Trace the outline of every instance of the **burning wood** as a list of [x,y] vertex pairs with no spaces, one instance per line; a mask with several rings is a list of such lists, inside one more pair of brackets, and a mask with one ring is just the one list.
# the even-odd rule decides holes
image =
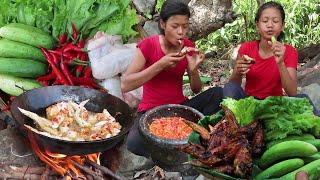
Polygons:
[[[120,180],[121,178],[115,174],[109,169],[106,167],[100,166],[100,153],[91,154],[80,156],[76,155],[72,156],[68,156],[63,154],[52,153],[45,149],[43,150],[39,147],[34,138],[34,135],[30,133],[29,138],[31,146],[35,153],[38,157],[58,174],[66,179],[94,179],[101,180],[105,179],[104,174],[109,176],[116,180]],[[44,178],[42,179],[47,179],[49,173],[47,169],[43,168],[41,174],[37,174],[38,179]]]

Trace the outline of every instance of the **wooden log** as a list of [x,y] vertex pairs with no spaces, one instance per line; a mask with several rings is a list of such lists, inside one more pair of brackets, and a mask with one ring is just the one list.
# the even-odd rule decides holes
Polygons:
[[73,165],[80,169],[84,172],[90,175],[96,180],[104,180],[104,179],[103,177],[99,175],[95,172],[88,168],[72,160],[70,161],[74,164]]
[[120,180],[121,180],[121,177],[120,177],[114,173],[109,169],[107,167],[101,166],[95,163],[88,159],[86,159],[85,162],[89,164],[95,168],[99,169],[100,170],[107,175],[113,178],[113,179]]

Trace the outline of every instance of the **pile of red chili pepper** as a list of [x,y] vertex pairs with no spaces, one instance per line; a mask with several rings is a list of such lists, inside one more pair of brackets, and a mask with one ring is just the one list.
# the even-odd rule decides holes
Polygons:
[[49,50],[41,47],[41,49],[49,65],[49,71],[46,75],[38,77],[37,80],[39,82],[44,86],[59,85],[71,85],[80,86],[97,89],[101,87],[97,84],[92,76],[92,70],[89,63],[88,58],[87,52],[84,48],[85,44],[85,40],[80,37],[73,23],[72,25],[72,34],[70,39],[67,33],[62,34],[59,38],[59,43],[56,49]]

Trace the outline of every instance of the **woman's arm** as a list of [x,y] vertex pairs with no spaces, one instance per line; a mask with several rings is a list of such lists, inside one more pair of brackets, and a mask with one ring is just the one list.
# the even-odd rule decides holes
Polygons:
[[288,96],[296,96],[297,94],[297,76],[296,69],[289,67],[287,68],[283,62],[279,64],[278,65],[278,66],[280,74],[282,86],[283,87],[285,91]]
[[193,70],[195,71],[188,71],[189,81],[190,79],[190,85],[192,92],[197,93],[199,93],[202,88],[202,83],[199,75],[198,70]]
[[229,80],[230,81],[237,83],[241,85],[242,83],[243,75],[244,75],[248,72],[250,67],[254,61],[255,60],[245,55],[241,57],[239,53],[235,62],[234,68]]
[[186,55],[187,60],[188,64],[187,71],[190,81],[190,85],[191,89],[194,93],[198,93],[200,92],[202,88],[202,83],[199,74],[198,70],[199,66],[204,60],[205,57],[203,53],[202,53],[197,49],[192,47],[188,47],[187,49],[187,53],[189,52],[193,52],[193,55],[191,56],[187,54]]
[[286,67],[284,61],[284,56],[286,49],[286,47],[282,43],[275,41],[277,42],[268,42],[271,46],[271,48],[274,54],[276,62],[277,63],[280,74],[282,86],[288,96],[293,96],[297,95],[297,76],[296,69],[291,67]]
[[154,64],[148,68],[142,71],[140,71],[144,68],[146,61],[140,49],[138,48],[132,62],[129,66],[127,70],[123,75],[121,79],[121,89],[124,93],[135,89],[138,88],[157,74],[162,70],[155,65],[157,64]]
[[127,70],[123,75],[121,79],[121,89],[124,93],[135,89],[138,88],[151,79],[163,70],[167,68],[173,67],[180,61],[182,57],[178,56],[177,57],[177,53],[170,53],[163,57],[158,61],[147,68],[143,70],[142,69],[144,68],[146,61],[140,49],[138,48],[132,63],[129,66]]

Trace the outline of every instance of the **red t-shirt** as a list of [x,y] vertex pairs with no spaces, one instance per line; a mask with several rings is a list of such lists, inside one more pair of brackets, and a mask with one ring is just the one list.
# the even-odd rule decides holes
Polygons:
[[[169,104],[179,104],[185,101],[187,99],[183,94],[183,75],[186,70],[187,66],[187,61],[185,57],[174,67],[163,71],[158,74],[150,80],[143,85],[143,93],[141,101],[138,108],[139,112],[148,110],[152,108],[160,105]],[[159,35],[155,35],[142,40],[137,46],[141,51],[144,56],[146,63],[144,68],[147,68],[162,58],[165,54],[161,48],[159,39]],[[189,39],[184,39],[184,46],[193,47],[195,46]]]
[[[248,96],[253,96],[258,98],[263,99],[269,96],[282,96],[283,94],[280,73],[275,60],[274,56],[264,59],[259,55],[259,41],[253,41],[249,42],[242,43],[239,51],[239,55],[242,56],[246,54],[250,57],[254,58],[256,62],[251,66],[249,71],[246,75],[246,79],[245,92]],[[285,49],[284,60],[285,66],[288,67],[297,68],[298,59],[298,55],[297,50],[293,47],[289,45],[285,45],[286,51]]]

